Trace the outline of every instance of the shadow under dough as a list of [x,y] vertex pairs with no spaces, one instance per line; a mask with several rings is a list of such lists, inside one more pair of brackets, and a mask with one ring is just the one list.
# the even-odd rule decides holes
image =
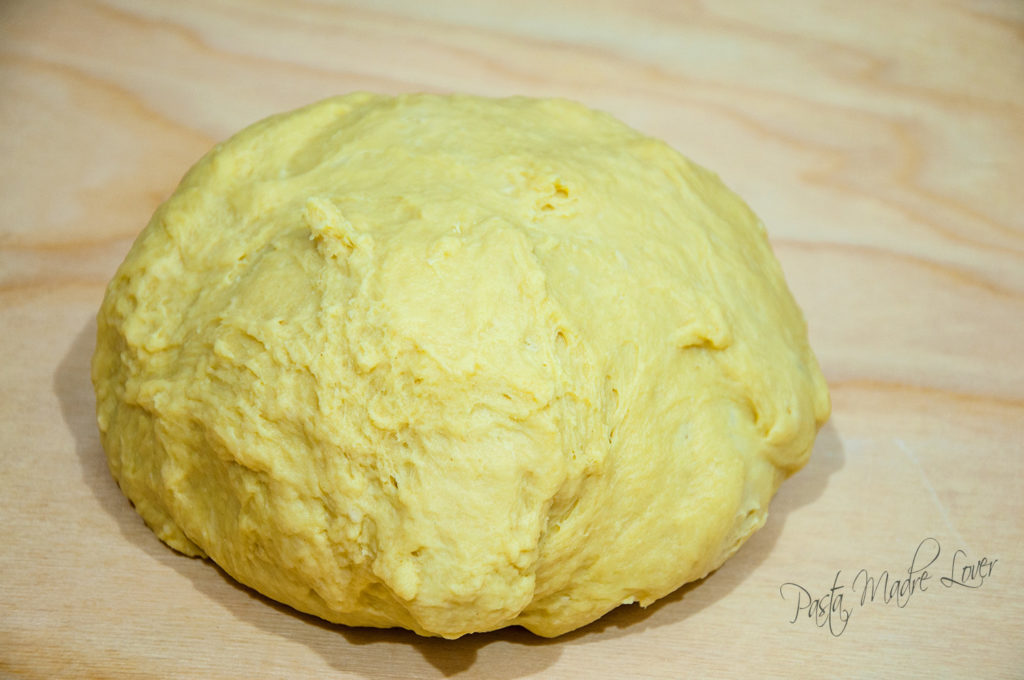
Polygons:
[[[235,581],[213,563],[197,577],[196,560],[179,554],[159,542],[132,509],[109,472],[95,422],[93,392],[90,377],[90,363],[95,341],[96,323],[91,319],[81,330],[54,375],[54,385],[66,425],[73,434],[84,479],[105,511],[115,518],[123,535],[156,559],[189,577],[196,587],[246,623],[307,646],[336,669],[374,677],[364,668],[377,666],[387,669],[394,654],[393,646],[399,643],[415,650],[445,678],[469,672],[474,676],[510,680],[540,672],[557,661],[563,646],[600,638],[636,635],[650,628],[677,623],[720,600],[747,579],[770,553],[790,512],[815,501],[825,489],[827,478],[842,467],[844,458],[840,439],[831,421],[820,430],[810,461],[802,471],[784,483],[772,504],[768,523],[723,568],[700,581],[689,583],[646,608],[635,605],[621,606],[589,625],[555,639],[540,638],[519,627],[466,636],[454,641],[421,637],[401,629],[352,628],[327,622],[284,606]],[[518,654],[513,665],[504,658],[481,668],[479,654],[486,647],[501,643],[531,648],[528,654]],[[330,643],[330,637],[313,632],[330,631],[340,634],[351,646],[368,649],[380,645],[378,663],[366,658],[353,669],[353,648]],[[279,615],[290,616],[306,625],[284,627],[274,620]],[[698,601],[687,596],[700,588],[715,593]],[[250,607],[252,598],[267,606]]]

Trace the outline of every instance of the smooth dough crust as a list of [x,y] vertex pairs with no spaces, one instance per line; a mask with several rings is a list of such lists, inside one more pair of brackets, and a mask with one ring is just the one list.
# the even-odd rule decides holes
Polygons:
[[622,603],[648,604],[716,568],[765,522],[767,505],[782,480],[804,464],[830,408],[826,385],[808,344],[805,325],[757,218],[715,175],[612,118],[567,101],[459,96],[352,94],[258,122],[206,154],[155,214],[112,280],[99,313],[93,372],[100,430],[113,474],[142,517],[163,541],[185,554],[209,556],[233,577],[276,600],[331,621],[357,626],[400,627],[447,638],[516,624],[550,637],[585,625]]

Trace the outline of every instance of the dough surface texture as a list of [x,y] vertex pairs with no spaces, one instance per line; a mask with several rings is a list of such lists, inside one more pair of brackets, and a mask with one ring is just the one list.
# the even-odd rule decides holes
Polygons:
[[462,96],[352,94],[263,120],[216,147],[192,168],[140,235],[110,284],[99,314],[93,369],[99,427],[112,473],[141,516],[161,539],[182,553],[211,558],[237,580],[280,602],[331,621],[357,626],[398,627],[447,638],[518,624],[547,637],[583,626],[624,602],[646,605],[715,569],[765,522],[769,502],[782,480],[805,464],[830,407],[827,388],[807,341],[806,328],[756,215],[713,174],[606,115],[567,101]]

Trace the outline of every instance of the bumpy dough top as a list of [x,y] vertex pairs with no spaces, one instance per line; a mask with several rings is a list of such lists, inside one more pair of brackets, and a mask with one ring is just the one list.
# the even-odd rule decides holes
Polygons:
[[93,371],[100,429],[113,474],[146,522],[174,549],[209,556],[236,579],[275,599],[328,620],[352,625],[399,626],[446,638],[518,624],[547,637],[582,626],[622,603],[649,603],[718,567],[765,520],[767,505],[782,479],[803,465],[830,407],[826,386],[807,342],[805,325],[756,216],[712,174],[612,118],[567,101],[416,95],[395,98],[355,93],[264,120],[216,147],[191,170],[145,228],[109,287],[99,315]]

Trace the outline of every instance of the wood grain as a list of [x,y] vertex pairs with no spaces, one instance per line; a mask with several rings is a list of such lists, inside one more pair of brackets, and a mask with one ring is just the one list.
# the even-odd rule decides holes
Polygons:
[[[1024,229],[1024,5],[1016,1],[741,2],[530,0],[474,3],[467,0],[326,2],[302,0],[38,2],[8,0],[0,5],[0,451],[0,675],[15,677],[395,677],[563,678],[678,677],[1024,677],[1024,372]],[[613,113],[719,172],[762,215],[809,327],[833,393],[834,413],[807,468],[783,486],[767,526],[718,572],[647,609],[624,607],[582,631],[548,642],[516,629],[444,643],[397,631],[346,629],[301,616],[236,585],[209,563],[183,558],[162,546],[136,516],[108,474],[95,430],[88,365],[102,289],[148,216],[209,145],[262,116],[354,89],[567,96]],[[933,580],[903,608],[846,597],[851,619],[838,639],[796,612],[779,588],[789,581],[824,596],[839,571],[847,584],[860,569],[904,575],[920,542],[931,536],[942,545]],[[958,560],[997,559],[982,588],[942,587],[958,548]]]

